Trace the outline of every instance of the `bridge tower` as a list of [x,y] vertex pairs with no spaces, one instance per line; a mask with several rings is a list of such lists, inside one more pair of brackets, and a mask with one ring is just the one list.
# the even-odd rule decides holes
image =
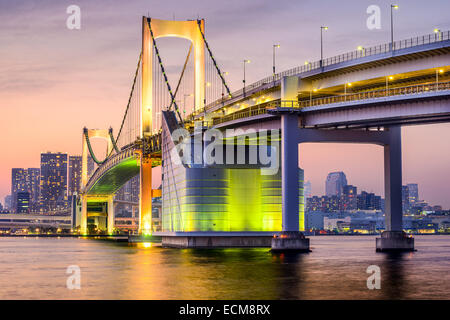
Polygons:
[[[142,84],[141,123],[140,130],[142,139],[149,137],[161,129],[154,126],[153,121],[157,116],[161,117],[161,113],[153,107],[153,76],[152,64],[154,45],[153,40],[159,38],[170,37],[184,38],[192,42],[194,57],[194,108],[197,110],[204,106],[205,90],[205,44],[199,29],[204,33],[204,20],[179,21],[152,19],[148,17],[143,17],[142,30]],[[161,191],[152,189],[152,165],[153,159],[144,151],[140,156],[140,214],[139,233],[143,235],[151,234],[152,228],[152,198],[159,195]]]
[[[113,149],[113,144],[110,137],[110,130],[90,129],[84,128],[82,136],[82,161],[81,184],[82,191],[86,186],[88,182],[88,158],[89,148],[87,139],[94,138],[99,138],[107,141],[107,147],[106,154],[110,155]],[[87,206],[89,196],[86,194],[81,194],[81,213],[80,230],[82,234],[88,234],[87,221],[89,215],[88,208],[88,204]],[[114,226],[114,220],[113,197],[115,195],[110,195],[105,201],[107,204],[107,233],[112,235]]]

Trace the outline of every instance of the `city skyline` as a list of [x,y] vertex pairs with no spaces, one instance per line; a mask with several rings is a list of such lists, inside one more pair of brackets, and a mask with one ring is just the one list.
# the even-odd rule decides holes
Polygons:
[[[81,155],[81,131],[83,126],[105,128],[112,124],[116,131],[119,125],[116,115],[123,112],[131,84],[129,72],[136,63],[140,24],[136,22],[140,16],[149,13],[153,17],[187,19],[199,16],[207,19],[207,29],[219,63],[229,74],[229,80],[233,90],[241,87],[241,58],[248,58],[252,61],[248,68],[248,84],[271,73],[272,44],[276,42],[281,45],[277,52],[277,71],[281,71],[319,58],[319,22],[307,18],[327,6],[327,2],[285,3],[282,11],[274,4],[264,1],[245,4],[235,1],[226,4],[217,4],[214,8],[192,9],[172,1],[160,6],[154,3],[151,10],[144,4],[124,4],[113,0],[110,7],[79,0],[83,15],[81,31],[69,31],[65,26],[67,4],[54,1],[41,3],[0,3],[0,39],[8,51],[0,51],[2,76],[0,86],[0,100],[3,115],[0,124],[13,139],[3,139],[0,146],[6,151],[0,160],[0,200],[9,194],[12,167],[37,167],[40,150],[60,151],[72,155]],[[441,124],[403,128],[403,183],[417,182],[421,187],[423,198],[430,202],[450,207],[446,185],[449,178],[450,142],[435,138],[449,136],[450,124]],[[324,193],[322,181],[330,171],[346,171],[349,180],[370,192],[384,195],[382,176],[383,165],[381,148],[365,145],[308,144],[300,147],[301,154],[300,167],[305,169],[306,180],[312,181],[312,194]],[[353,50],[360,44],[369,46],[389,42],[388,15],[389,1],[379,2],[382,12],[382,30],[370,31],[365,26],[367,15],[365,11],[370,2],[355,2],[347,8],[335,8],[334,14],[324,15],[323,20],[330,28],[324,38],[325,57]],[[445,12],[449,4],[441,0],[436,6],[398,1],[400,9],[396,17],[396,40],[433,32],[433,28],[450,29]],[[161,41],[168,64],[169,76],[176,73],[182,63],[184,54],[170,53],[179,43],[170,39]],[[287,24],[279,25],[276,19],[271,19],[268,8],[282,15]],[[221,29],[224,24],[224,16],[235,23],[225,32]],[[252,43],[248,45],[235,36],[243,33]],[[234,51],[230,43],[240,46],[242,50],[239,54]],[[245,8],[252,8],[249,18],[244,17]],[[263,17],[265,29],[261,31],[261,23]],[[431,19],[417,19],[422,15]],[[96,148],[104,146],[95,143]],[[34,55],[29,54],[32,47]]]

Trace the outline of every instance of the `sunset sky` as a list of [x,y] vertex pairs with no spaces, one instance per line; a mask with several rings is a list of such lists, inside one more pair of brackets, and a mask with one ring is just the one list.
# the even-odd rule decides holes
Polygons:
[[[390,1],[360,0],[347,1],[317,0],[310,1],[216,0],[115,1],[45,0],[0,0],[0,126],[3,134],[0,140],[0,203],[10,193],[11,167],[39,167],[40,152],[59,151],[75,155],[81,154],[82,127],[118,129],[127,102],[141,45],[141,17],[148,14],[154,18],[179,20],[205,18],[207,39],[222,70],[229,72],[228,80],[233,91],[242,85],[242,59],[251,59],[246,72],[247,84],[272,74],[272,45],[276,43],[281,45],[277,52],[277,72],[320,58],[320,25],[327,25],[329,29],[324,36],[324,56],[328,57],[356,49],[357,45],[370,46],[388,42],[390,38],[389,19]],[[450,123],[403,128],[403,183],[419,183],[420,199],[450,208]],[[305,170],[306,180],[311,180],[313,194],[323,195],[326,175],[332,171],[345,171],[349,183],[361,189],[383,195],[383,156],[381,147],[365,145],[307,144],[300,147],[300,164]],[[412,1],[401,0],[396,2],[401,8],[395,12],[395,39],[402,39],[432,33],[434,28],[450,30],[450,2],[446,0]],[[161,42],[166,67],[172,71],[182,65],[187,48],[186,40],[170,39]],[[81,30],[69,30],[66,26],[66,9],[71,3],[81,7]],[[382,27],[379,31],[366,28],[367,6],[376,4],[381,7]]]

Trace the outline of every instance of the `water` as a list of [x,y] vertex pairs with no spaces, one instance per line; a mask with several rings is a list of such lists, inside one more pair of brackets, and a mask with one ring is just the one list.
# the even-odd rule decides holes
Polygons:
[[[268,249],[219,249],[215,250],[167,249],[156,246],[146,248],[96,240],[61,238],[0,238],[0,299],[450,299],[450,236],[415,236],[417,252],[392,255],[375,252],[375,239],[371,236],[344,237],[340,236],[311,237],[311,254],[277,255],[270,253]],[[70,290],[66,288],[66,268],[70,265],[78,265],[81,269],[81,290]],[[378,265],[381,269],[381,290],[368,290],[366,284],[367,276],[366,270],[369,265]]]

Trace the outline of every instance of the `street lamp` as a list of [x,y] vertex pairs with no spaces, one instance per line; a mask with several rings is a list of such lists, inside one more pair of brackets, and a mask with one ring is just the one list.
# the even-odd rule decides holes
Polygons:
[[393,22],[393,9],[398,10],[399,6],[394,4],[391,4],[391,51],[395,50],[394,49],[394,39]]
[[323,30],[328,30],[328,27],[326,26],[322,26],[320,27],[321,29],[321,54],[320,65],[322,68],[323,62]]
[[347,81],[344,85],[344,99],[346,100],[347,91],[347,87],[351,87],[352,85],[352,83],[348,82],[347,84]]
[[[224,82],[222,82],[222,102],[224,102]],[[228,76],[228,72],[222,72],[222,77],[226,76],[227,74]]]
[[245,74],[246,76],[245,69],[245,65],[248,63],[250,63],[250,60],[246,59],[244,59],[243,62],[243,95],[245,98],[245,87],[246,79]]
[[442,39],[442,33],[440,29],[436,28],[434,30],[435,35],[436,34],[438,34],[438,40],[441,41]]
[[275,66],[275,50],[276,48],[280,48],[280,45],[278,44],[274,44],[273,47],[273,81],[275,82],[276,67]]
[[443,74],[444,72],[444,70],[442,69],[436,69],[436,87],[438,86],[439,80],[439,74]]
[[186,114],[186,97],[190,97],[194,95],[192,94],[184,94],[183,109],[184,117]]
[[364,57],[366,53],[366,51],[364,47],[360,46],[359,47],[358,45],[357,50],[361,52],[361,56]]
[[390,95],[389,94],[389,80],[393,80],[395,78],[392,76],[387,76],[386,79],[386,96]]

